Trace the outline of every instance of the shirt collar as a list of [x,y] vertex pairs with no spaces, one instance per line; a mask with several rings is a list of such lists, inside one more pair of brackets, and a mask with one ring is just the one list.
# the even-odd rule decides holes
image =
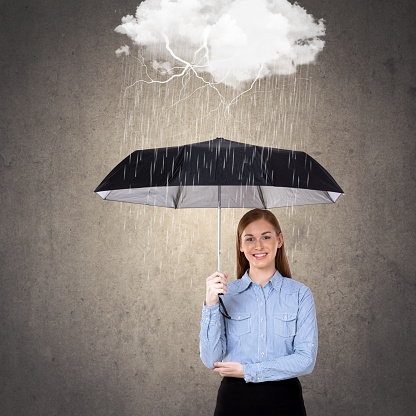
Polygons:
[[273,276],[270,281],[273,286],[274,289],[278,292],[280,291],[283,281],[284,277],[276,270],[275,274]]
[[[253,282],[248,275],[249,270],[248,268],[242,277],[239,281],[239,286],[236,293],[240,293],[247,289]],[[275,274],[273,276],[269,281],[272,285],[274,289],[278,292],[280,291],[284,277],[276,270]]]
[[248,275],[249,268],[246,271],[239,281],[239,285],[237,291],[237,293],[240,293],[247,289],[250,285],[251,285],[252,281]]

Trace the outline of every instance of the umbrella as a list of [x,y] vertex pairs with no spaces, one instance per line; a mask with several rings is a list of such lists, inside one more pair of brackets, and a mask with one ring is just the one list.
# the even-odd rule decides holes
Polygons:
[[[218,138],[214,140],[180,146],[140,150],[133,152],[112,170],[95,190],[103,199],[175,208],[218,208],[218,272],[220,269],[221,207],[267,208],[335,202],[343,191],[328,172],[316,161],[304,152],[294,151],[247,144]],[[225,312],[224,316],[230,318],[220,296],[220,303]]]
[[327,203],[334,203],[343,192],[329,173],[315,160],[304,152],[259,146],[218,138],[213,140],[180,146],[138,150],[132,153],[117,165],[104,179],[94,191],[104,199],[109,200],[175,208],[218,208],[218,270],[220,270],[221,207],[234,208],[270,208],[288,206]]

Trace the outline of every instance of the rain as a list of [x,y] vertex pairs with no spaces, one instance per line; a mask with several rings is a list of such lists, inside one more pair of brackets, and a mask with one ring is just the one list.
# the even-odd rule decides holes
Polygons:
[[[165,22],[166,27],[156,29],[139,21],[139,8],[147,5],[145,0],[136,11],[136,18],[127,15],[115,30],[135,40],[131,45],[122,46],[116,52],[120,67],[118,81],[120,85],[119,114],[120,159],[137,150],[158,147],[171,147],[214,139],[218,137],[261,146],[306,151],[312,148],[310,127],[318,97],[313,87],[313,66],[317,53],[323,49],[325,28],[322,20],[316,20],[298,5],[292,5],[285,0],[274,1],[284,9],[290,6],[296,18],[306,19],[310,25],[310,34],[301,34],[292,46],[302,48],[299,56],[291,60],[289,70],[285,58],[279,63],[267,64],[267,72],[262,64],[246,68],[251,76],[242,74],[231,64],[226,72],[229,79],[219,74],[224,74],[222,67],[209,66],[206,57],[208,53],[207,32],[202,33],[194,42],[182,34],[177,36],[171,31],[172,21]],[[157,268],[171,267],[173,280],[180,278],[181,263],[189,260],[189,254],[182,249],[182,242],[196,248],[191,257],[197,266],[198,256],[212,256],[212,270],[216,269],[217,223],[217,210],[204,208],[178,210],[148,205],[119,203],[126,238],[132,245],[140,238],[153,244],[141,244],[144,269]],[[314,208],[306,206],[272,209],[281,222],[287,245],[288,257],[292,264],[303,241],[309,237]],[[235,275],[235,230],[239,220],[246,210],[241,208],[221,209],[221,268]],[[159,33],[160,39],[156,42],[139,42],[140,30],[149,34]],[[223,3],[223,15],[208,14],[210,18],[219,20],[226,15],[227,8],[242,2],[228,0]],[[149,19],[165,16],[163,9],[155,9]],[[266,18],[275,18],[280,11],[269,10]],[[181,120],[182,129],[173,132],[172,126],[177,124]],[[244,58],[244,62],[250,62],[253,49]],[[177,7],[186,6],[186,1],[177,1]],[[192,286],[194,282],[190,276],[188,283]],[[207,2],[200,1],[201,8]]]

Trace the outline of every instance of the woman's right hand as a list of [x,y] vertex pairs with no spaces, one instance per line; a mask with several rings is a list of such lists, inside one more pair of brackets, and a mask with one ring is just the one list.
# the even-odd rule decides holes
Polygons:
[[206,306],[211,306],[219,302],[219,294],[225,295],[227,287],[226,280],[228,276],[227,274],[223,274],[219,272],[215,272],[206,279],[206,298],[205,302]]

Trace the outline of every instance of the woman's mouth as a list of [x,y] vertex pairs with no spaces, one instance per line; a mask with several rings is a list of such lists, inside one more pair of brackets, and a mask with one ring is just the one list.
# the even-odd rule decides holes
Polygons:
[[268,253],[257,253],[259,254],[254,254],[253,257],[255,257],[257,259],[262,259],[266,257]]

